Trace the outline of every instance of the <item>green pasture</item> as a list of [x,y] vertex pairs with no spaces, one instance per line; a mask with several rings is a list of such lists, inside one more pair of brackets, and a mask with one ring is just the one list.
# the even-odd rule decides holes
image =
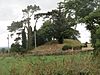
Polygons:
[[[85,60],[85,62],[90,61],[90,60],[92,57],[92,52],[80,52],[80,53],[68,55],[59,55],[43,56],[34,56],[30,55],[20,56],[22,55],[16,56],[11,56],[9,57],[5,56],[1,56],[0,59],[0,75],[44,75],[48,74],[47,70],[48,71],[53,74],[50,74],[51,75],[58,75],[58,74],[54,74],[57,70],[57,73],[61,70],[63,70],[63,71],[67,69],[64,69],[68,67],[64,67],[67,65],[71,67],[71,66],[73,63],[77,63],[78,66],[78,63],[84,63]],[[51,69],[45,69],[49,67]],[[62,74],[65,75],[67,74]]]

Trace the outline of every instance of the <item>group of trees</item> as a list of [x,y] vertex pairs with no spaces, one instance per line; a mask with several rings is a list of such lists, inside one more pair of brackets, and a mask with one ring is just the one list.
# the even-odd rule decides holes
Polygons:
[[[22,49],[26,50],[31,49],[32,49],[32,28],[30,24],[30,22],[31,18],[34,13],[35,12],[41,9],[39,8],[41,7],[34,5],[35,6],[29,5],[31,6],[27,6],[27,8],[23,10],[22,11],[24,15],[23,16],[24,19],[20,21],[15,22],[14,20],[11,25],[12,26],[8,26],[8,28],[9,32],[13,33],[14,31],[14,33],[18,31],[21,31],[15,34],[19,35],[18,36],[14,41],[16,42],[11,45],[11,48],[16,48],[16,50],[14,51],[19,52],[17,50],[21,51],[19,49],[19,48]],[[22,45],[19,44],[19,40],[22,40]],[[13,35],[12,33],[11,36]],[[22,35],[21,37],[19,36]],[[27,37],[26,35],[27,33]]]
[[[44,44],[46,41],[50,41],[55,38],[57,41],[58,39],[58,43],[62,44],[64,39],[67,39],[65,38],[70,39],[68,38],[73,39],[77,39],[77,36],[79,36],[79,32],[73,27],[76,25],[75,20],[72,16],[68,14],[68,16],[65,15],[68,13],[65,12],[65,8],[63,3],[59,3],[58,6],[58,8],[54,10],[50,11],[52,12],[43,13],[39,13],[34,16],[36,16],[47,17],[47,19],[49,15],[50,19],[44,22],[42,27],[37,31],[37,35],[38,35],[40,39],[40,35],[44,40]],[[41,41],[41,39],[36,40],[39,41],[37,40]]]
[[[35,29],[36,28],[36,24],[33,32],[32,30],[32,26],[31,28],[30,21],[31,17],[34,13],[35,11],[40,10],[39,6],[34,5],[34,6],[31,5],[26,7],[28,8],[22,11],[28,15],[24,20],[23,20],[19,22],[14,22],[10,25],[12,26],[8,26],[8,29],[10,32],[18,30],[20,28],[22,28],[22,47],[26,49],[31,49],[33,45],[34,48],[34,40],[35,42],[34,38],[36,38],[33,36],[36,30],[37,35],[36,33],[37,39],[36,37],[37,45],[37,46],[41,45],[47,42],[52,40],[54,38],[58,40],[58,43],[63,43],[63,39],[68,38],[73,39],[77,39],[78,36],[79,38],[79,32],[76,30],[77,24],[84,23],[86,24],[86,28],[91,32],[91,39],[92,37],[91,41],[93,45],[94,48],[98,48],[100,44],[99,42],[98,44],[98,40],[100,41],[99,37],[100,31],[100,0],[64,0],[64,2],[60,2],[57,9],[50,11],[52,12],[43,13],[39,13],[35,15],[34,16],[35,20],[37,21],[40,17],[47,18],[49,19],[45,21],[40,29],[38,30]],[[26,36],[25,28],[27,28],[27,31],[28,35]],[[28,37],[28,39],[25,38]]]

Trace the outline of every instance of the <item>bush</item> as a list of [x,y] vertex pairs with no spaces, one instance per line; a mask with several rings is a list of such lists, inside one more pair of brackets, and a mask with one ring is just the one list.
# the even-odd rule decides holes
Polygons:
[[68,50],[73,48],[73,50],[81,50],[82,48],[82,46],[74,46],[74,47],[70,45],[64,45],[62,48],[63,51]]
[[63,51],[70,49],[72,49],[72,47],[68,45],[64,45],[62,48]]
[[73,47],[73,50],[81,50],[82,48],[82,46],[77,46]]
[[14,45],[14,42],[11,46],[10,52],[21,52],[22,50],[22,48],[20,44],[19,43],[15,43]]

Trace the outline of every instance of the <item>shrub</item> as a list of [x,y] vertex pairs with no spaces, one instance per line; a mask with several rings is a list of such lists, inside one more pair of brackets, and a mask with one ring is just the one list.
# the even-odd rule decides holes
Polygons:
[[81,44],[80,46],[74,46],[68,45],[64,45],[62,48],[63,51],[68,50],[73,48],[73,50],[81,50],[82,48]]
[[19,43],[15,43],[14,45],[14,42],[11,46],[10,52],[21,52],[22,49],[20,44]]
[[73,50],[81,50],[82,48],[82,46],[77,46],[73,47]]
[[63,51],[70,49],[71,49],[73,48],[69,45],[64,45],[62,48]]

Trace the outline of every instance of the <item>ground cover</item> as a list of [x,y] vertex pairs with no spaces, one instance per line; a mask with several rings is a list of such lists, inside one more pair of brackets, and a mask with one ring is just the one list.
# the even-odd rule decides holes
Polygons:
[[93,59],[92,51],[88,52],[80,52],[73,54],[63,55],[59,55],[43,56],[36,56],[28,55],[20,56],[22,55],[12,56],[8,56],[10,57],[5,56],[1,56],[0,59],[0,75],[81,75],[79,74],[83,73],[87,75],[89,74],[90,75],[99,75],[100,73],[99,73],[100,71],[98,71],[98,67],[97,67],[95,62],[91,59]]

